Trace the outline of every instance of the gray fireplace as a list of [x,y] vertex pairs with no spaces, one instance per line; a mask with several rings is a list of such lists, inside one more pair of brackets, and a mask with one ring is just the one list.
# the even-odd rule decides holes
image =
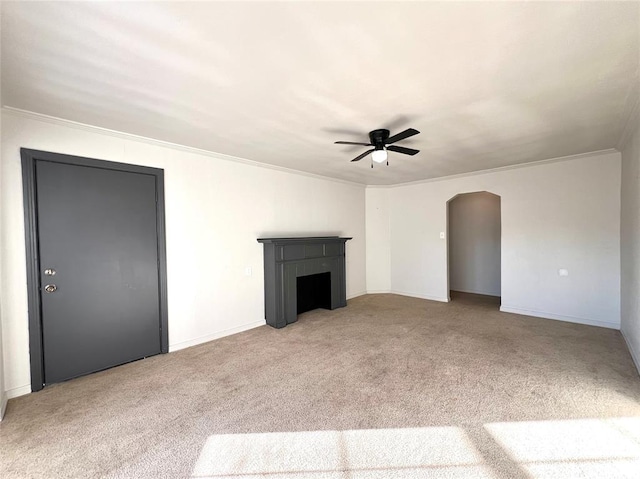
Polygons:
[[263,244],[264,252],[265,319],[270,326],[280,328],[296,321],[299,313],[318,308],[333,309],[346,306],[345,242],[352,238],[332,236],[328,237],[272,238],[261,238],[257,241]]

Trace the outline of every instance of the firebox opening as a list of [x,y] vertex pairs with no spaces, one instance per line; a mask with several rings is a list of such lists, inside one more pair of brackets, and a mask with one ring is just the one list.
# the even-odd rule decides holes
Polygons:
[[318,308],[331,309],[331,279],[330,272],[326,272],[317,274],[297,277],[297,315]]

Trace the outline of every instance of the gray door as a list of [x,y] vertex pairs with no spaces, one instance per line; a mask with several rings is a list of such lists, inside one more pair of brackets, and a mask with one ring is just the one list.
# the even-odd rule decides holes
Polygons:
[[45,384],[54,383],[159,353],[161,349],[157,221],[156,214],[156,181],[154,175],[37,160],[35,164],[36,197],[42,316],[42,340]]

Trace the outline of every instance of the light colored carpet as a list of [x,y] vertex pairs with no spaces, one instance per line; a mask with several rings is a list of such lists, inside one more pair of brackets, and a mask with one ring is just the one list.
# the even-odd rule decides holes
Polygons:
[[500,313],[493,298],[457,294],[449,304],[391,295],[369,295],[350,300],[347,308],[332,311],[318,310],[302,314],[298,322],[279,331],[266,326],[167,355],[158,356],[71,381],[10,401],[5,419],[0,425],[0,477],[215,478],[325,479],[414,478],[640,478],[640,380],[618,331]]

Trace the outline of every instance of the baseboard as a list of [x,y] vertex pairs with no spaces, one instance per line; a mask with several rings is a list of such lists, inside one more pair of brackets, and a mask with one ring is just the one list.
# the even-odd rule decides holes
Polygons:
[[348,300],[361,296],[368,294],[368,292],[366,291],[362,291],[360,292],[354,293],[346,296],[347,301]]
[[406,292],[402,292],[393,290],[389,293],[393,294],[422,299],[430,300],[434,301],[443,302],[448,302],[451,300],[447,297],[441,297],[419,294],[421,293]]
[[173,352],[207,342],[227,336],[228,336],[267,324],[265,320],[261,320],[257,321],[221,331],[189,340],[174,344],[170,344],[169,348],[169,352]]
[[629,351],[633,361],[638,371],[638,374],[640,374],[640,353],[634,350],[632,346],[632,344],[628,339],[624,331],[621,328],[621,333]]
[[443,302],[448,302],[451,300],[447,297],[440,297],[418,294],[420,293],[403,292],[391,290],[367,290],[367,294],[392,294],[423,299],[436,301]]
[[23,385],[25,386],[21,386],[7,390],[5,396],[7,400],[11,399],[28,394],[32,393],[31,386],[32,385]]
[[511,307],[502,305],[500,307],[500,311],[510,313],[529,316],[562,321],[567,322],[592,326],[602,327],[606,328],[620,330],[620,325],[616,323],[602,321],[550,313]]
[[451,291],[465,293],[481,295],[486,296],[496,297],[500,297],[502,295],[499,293],[490,293],[471,290],[465,290],[453,288],[451,288]]
[[[190,340],[171,345],[169,347],[170,352],[174,352],[183,349],[227,336],[265,325],[267,321],[261,320],[239,326],[214,333],[209,335],[203,336]],[[6,402],[10,399],[31,393],[31,385],[26,385],[7,390],[1,405],[1,414],[3,414],[6,407]]]

